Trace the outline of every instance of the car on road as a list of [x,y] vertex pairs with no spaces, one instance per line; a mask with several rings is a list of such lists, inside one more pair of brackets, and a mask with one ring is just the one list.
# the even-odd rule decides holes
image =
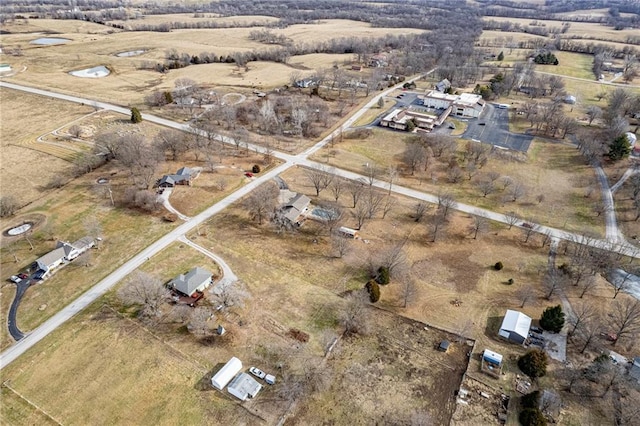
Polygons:
[[263,379],[266,377],[266,373],[259,369],[255,367],[250,367],[249,372],[255,376],[261,379]]
[[10,281],[11,281],[17,284],[18,282],[19,284],[22,280],[21,278],[15,275],[14,275],[10,277]]

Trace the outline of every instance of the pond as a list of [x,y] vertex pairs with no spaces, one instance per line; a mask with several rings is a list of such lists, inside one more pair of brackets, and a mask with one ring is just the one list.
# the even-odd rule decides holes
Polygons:
[[77,77],[88,78],[99,78],[108,76],[111,72],[104,66],[97,66],[92,68],[82,70],[74,71],[69,72],[69,74]]
[[47,37],[43,37],[34,40],[30,42],[30,44],[43,45],[51,45],[64,44],[70,42],[71,40],[63,38]]
[[130,51],[118,53],[115,55],[118,57],[128,57],[137,56],[142,54],[145,53],[145,50],[132,50],[134,51]]
[[9,236],[13,236],[20,235],[28,231],[32,228],[33,224],[33,223],[28,222],[19,226],[11,228],[5,231],[5,234]]

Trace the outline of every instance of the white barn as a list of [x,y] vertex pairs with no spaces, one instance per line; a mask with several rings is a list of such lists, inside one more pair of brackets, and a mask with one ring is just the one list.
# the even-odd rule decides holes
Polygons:
[[237,357],[232,357],[211,379],[212,386],[219,390],[223,390],[226,385],[242,370],[242,363]]
[[508,340],[523,344],[528,337],[528,335],[531,325],[532,319],[526,315],[520,312],[511,310],[507,310],[506,314],[499,331],[499,335]]
[[227,391],[234,396],[242,401],[244,401],[249,398],[254,398],[259,392],[262,388],[262,385],[246,373],[241,373],[231,382],[227,388]]

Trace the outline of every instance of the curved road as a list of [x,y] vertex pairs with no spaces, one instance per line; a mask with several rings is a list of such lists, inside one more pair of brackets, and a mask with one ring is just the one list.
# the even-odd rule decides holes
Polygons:
[[31,279],[23,279],[21,282],[16,284],[16,293],[13,301],[10,308],[7,319],[8,326],[8,330],[13,339],[17,341],[22,339],[24,335],[17,325],[17,310],[19,306],[20,302],[26,291],[31,285]]
[[[151,257],[213,216],[242,198],[264,182],[277,176],[292,166],[299,164],[304,166],[328,171],[342,177],[353,180],[366,179],[363,175],[339,169],[329,169],[324,165],[306,158],[320,149],[341,131],[349,127],[370,107],[377,103],[378,99],[397,88],[393,87],[376,95],[364,106],[321,141],[301,154],[291,155],[275,151],[273,155],[285,162],[265,173],[176,228],[137,254],[123,265],[94,286],[0,355],[0,369],[2,369],[61,325],[108,291],[127,275],[136,269]],[[84,103],[126,114],[130,113],[128,108],[113,105],[4,82],[0,82],[0,86],[79,103]],[[629,256],[640,257],[640,251],[631,245],[593,239],[584,242],[589,245],[607,250],[619,252]],[[503,223],[509,223],[504,215],[457,202],[456,209],[471,214],[478,215]],[[437,196],[420,192],[412,189],[394,185],[391,191],[399,194],[437,204]],[[537,226],[535,231],[547,234],[554,238],[559,238],[572,241],[581,241],[581,235],[543,226]],[[189,126],[151,115],[141,114],[145,120],[169,127],[185,131],[193,131]],[[389,190],[389,183],[375,179],[372,186]],[[248,143],[250,149],[261,152],[264,148]],[[223,142],[233,143],[232,138],[220,137]]]

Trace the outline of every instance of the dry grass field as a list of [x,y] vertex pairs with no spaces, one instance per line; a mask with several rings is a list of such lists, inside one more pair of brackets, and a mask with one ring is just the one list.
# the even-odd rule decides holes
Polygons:
[[[576,36],[580,38],[590,39],[597,43],[598,41],[592,39],[602,38],[605,40],[624,42],[629,35],[637,35],[638,31],[630,28],[618,31],[609,26],[585,22],[570,22],[570,27],[566,34],[569,36]],[[523,26],[531,25],[532,22],[537,22],[538,26],[550,28],[561,28],[562,21],[552,21],[531,19],[504,17],[486,17],[485,20],[506,21],[513,23],[518,23]]]
[[[590,211],[599,194],[594,193],[593,198],[584,198],[588,188],[597,186],[592,169],[585,164],[578,151],[573,147],[540,139],[534,139],[525,162],[502,160],[493,158],[470,180],[465,177],[459,184],[447,183],[447,164],[438,162],[427,173],[419,171],[413,176],[406,173],[400,175],[397,184],[412,187],[429,193],[450,192],[460,201],[501,212],[513,211],[545,225],[581,232],[593,232],[601,236],[604,230],[602,220]],[[375,129],[371,137],[364,139],[346,139],[315,154],[317,160],[328,164],[362,173],[364,163],[377,164],[383,171],[393,164],[399,165],[405,145],[406,134]],[[521,183],[527,188],[525,197],[516,203],[503,200],[504,194],[499,191],[486,197],[482,196],[475,184],[478,179],[493,171]],[[466,140],[459,143],[459,150],[464,150]],[[538,204],[536,197],[544,194],[544,200]]]
[[[0,186],[3,194],[10,194],[16,196],[22,206],[38,199],[45,192],[44,188],[55,175],[68,174],[71,164],[46,152],[55,152],[55,147],[35,143],[38,137],[94,111],[90,107],[2,88],[0,92],[0,147],[3,151],[0,155]],[[32,170],[25,175],[25,169]],[[37,164],[37,174],[33,168]]]
[[[203,84],[269,88],[288,83],[291,72],[295,70],[297,63],[311,69],[317,65],[328,67],[339,57],[350,55],[305,55],[299,60],[292,57],[292,66],[272,63],[251,63],[248,72],[242,72],[232,65],[214,64],[193,66],[163,74],[138,69],[144,61],[154,63],[164,59],[168,50],[175,49],[180,53],[198,55],[203,52],[213,52],[218,56],[240,51],[271,48],[267,45],[248,40],[249,33],[257,28],[233,28],[223,29],[177,30],[163,33],[133,32],[111,31],[96,31],[95,27],[83,25],[81,21],[64,21],[64,25],[54,20],[39,20],[37,28],[19,21],[5,26],[5,30],[11,32],[3,37],[3,46],[9,48],[22,47],[23,56],[7,58],[13,69],[21,71],[8,80],[127,105],[142,105],[145,94],[154,89],[172,87],[175,80],[181,77],[191,78]],[[366,23],[340,20],[329,20],[316,24],[294,25],[278,31],[298,42],[326,41],[339,36],[373,37],[388,34],[420,33],[417,29],[395,28],[375,28]],[[38,37],[33,32],[46,32],[48,23],[56,36],[70,39],[70,43],[53,46],[36,46],[28,43]],[[68,75],[69,71],[94,67],[101,65],[108,66],[113,73],[105,78],[84,79]],[[145,50],[144,55],[118,58],[115,54],[133,50]]]
[[569,52],[554,52],[559,62],[559,65],[537,65],[535,70],[539,71],[551,73],[563,76],[576,77],[591,80],[595,79],[592,71],[593,55],[582,54]]
[[252,15],[241,16],[221,17],[215,14],[208,13],[203,16],[196,16],[192,13],[187,13],[181,14],[178,13],[174,14],[144,15],[141,19],[124,21],[120,20],[107,21],[110,24],[123,25],[126,30],[130,30],[150,25],[159,25],[165,23],[181,23],[187,25],[214,21],[221,24],[233,24],[244,25],[251,24],[255,22],[267,24],[278,20],[277,18],[268,16],[250,16]]

